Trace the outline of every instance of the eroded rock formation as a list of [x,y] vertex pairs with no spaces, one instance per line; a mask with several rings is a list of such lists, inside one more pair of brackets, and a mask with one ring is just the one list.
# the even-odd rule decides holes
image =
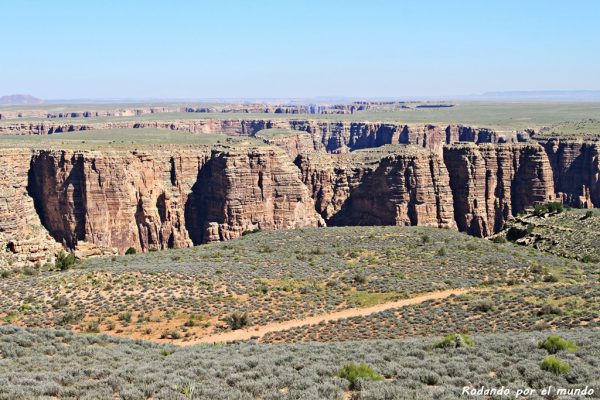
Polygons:
[[0,194],[0,240],[14,253],[36,253],[35,249],[23,250],[31,238],[43,253],[65,248],[85,254],[110,254],[115,247],[121,254],[130,246],[142,251],[155,248],[183,247],[214,240],[226,240],[240,236],[247,229],[281,229],[319,226],[324,223],[314,208],[314,202],[300,179],[299,172],[282,150],[267,146],[206,148],[136,151],[36,150],[3,151],[0,155],[0,166],[3,172]]
[[300,156],[296,162],[302,173],[303,179],[314,197],[317,210],[324,218],[329,225],[420,225],[442,227],[454,227],[452,194],[450,190],[447,171],[441,158],[435,154],[414,146],[389,145],[380,148],[354,152],[342,155],[312,154]]
[[448,146],[444,152],[445,165],[450,172],[450,186],[453,191],[455,220],[459,229],[476,236],[488,236],[499,230],[508,219],[520,211],[537,203],[551,200],[555,194],[552,169],[542,146],[534,144],[486,145],[461,144]]
[[432,125],[410,125],[395,123],[367,122],[282,119],[211,119],[168,121],[118,121],[90,124],[79,123],[75,124],[62,123],[53,121],[40,123],[8,123],[0,125],[0,134],[50,134],[99,129],[119,129],[142,128],[165,129],[184,131],[199,134],[221,133],[236,136],[254,136],[262,130],[273,128],[306,132],[312,137],[313,149],[330,153],[343,153],[354,150],[377,147],[389,144],[414,144],[441,154],[444,145],[465,141],[477,143],[513,143],[529,138],[516,133],[505,133],[501,135],[490,129],[469,127],[458,125],[443,127]]
[[506,143],[493,131],[458,126],[441,129],[429,125],[414,127],[387,124],[290,121],[279,120],[274,124],[264,120],[240,121],[203,120],[196,128],[211,132],[215,129],[229,129],[237,135],[253,135],[265,128],[283,128],[286,134],[266,136],[261,139],[271,144],[252,144],[248,141],[230,145],[147,148],[143,150],[90,150],[0,149],[0,241],[6,250],[0,256],[0,264],[8,253],[17,263],[50,261],[62,245],[83,255],[100,255],[122,253],[130,246],[140,250],[186,247],[209,241],[233,239],[252,229],[279,229],[333,225],[422,225],[455,228],[476,236],[488,236],[499,230],[508,219],[524,209],[540,202],[559,200],[573,206],[600,207],[600,175],[598,142],[551,139],[521,143],[511,140]]

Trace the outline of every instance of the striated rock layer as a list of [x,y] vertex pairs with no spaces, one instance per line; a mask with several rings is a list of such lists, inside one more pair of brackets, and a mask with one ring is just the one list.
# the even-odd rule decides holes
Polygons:
[[[280,229],[337,225],[422,225],[453,228],[478,236],[488,236],[499,230],[508,219],[536,203],[557,200],[573,206],[600,207],[600,175],[598,142],[554,139],[541,142],[490,144],[461,143],[442,146],[441,152],[428,150],[421,142],[414,145],[379,145],[396,137],[400,141],[401,133],[383,130],[380,136],[350,136],[342,142],[360,146],[374,145],[380,147],[337,154],[307,151],[311,143],[321,143],[312,132],[266,137],[274,145],[241,143],[236,145],[148,148],[144,150],[48,150],[0,149],[0,242],[4,250],[0,254],[0,262],[33,263],[50,261],[63,246],[84,256],[123,253],[129,246],[141,250],[181,247],[217,240],[228,240],[254,229]],[[473,131],[449,131],[453,135],[474,135]]]
[[28,194],[27,190],[29,167],[32,151],[23,149],[0,149],[0,268],[10,265],[19,266],[38,263],[53,262],[55,254],[63,248],[53,240],[41,224],[39,217],[35,209],[33,200]]
[[[300,179],[297,169],[282,150],[266,146],[229,148],[224,146],[217,149],[207,146],[189,149],[134,151],[45,150],[2,151],[0,163],[4,172],[0,194],[0,240],[14,252],[22,241],[37,237],[53,238],[51,244],[91,255],[110,254],[114,248],[121,253],[131,246],[139,250],[173,247],[187,247],[197,243],[235,238],[250,229],[280,229],[319,226],[324,223],[314,208],[314,203]],[[49,251],[62,248],[58,246],[45,248]]]
[[71,124],[58,122],[28,123],[16,123],[0,125],[0,134],[50,134],[97,129],[151,128],[177,130],[200,134],[219,133],[238,136],[254,136],[261,130],[274,128],[298,131],[308,133],[312,138],[312,150],[334,153],[342,153],[354,150],[376,147],[388,144],[414,144],[441,154],[444,145],[458,142],[491,143],[516,142],[528,139],[527,137],[513,133],[500,134],[490,129],[469,127],[458,125],[443,127],[432,125],[409,125],[397,123],[338,121],[282,119],[198,119],[196,120],[162,121],[119,121],[91,124]]
[[553,172],[549,161],[542,146],[535,144],[483,145],[464,144],[448,146],[444,152],[444,161],[450,173],[450,186],[452,190],[454,202],[454,214],[458,229],[476,236],[488,236],[499,230],[506,221],[517,213],[534,204],[552,200],[555,195]]
[[583,207],[587,208],[600,207],[600,143],[596,141],[550,139],[549,141],[542,142],[554,173],[554,183],[558,198],[567,204],[577,207]]
[[298,157],[296,162],[302,173],[303,179],[314,197],[316,209],[330,225],[420,225],[442,227],[454,227],[452,194],[450,190],[448,173],[442,159],[435,154],[413,146],[395,146],[391,145],[375,149],[360,151],[342,155],[311,154]]

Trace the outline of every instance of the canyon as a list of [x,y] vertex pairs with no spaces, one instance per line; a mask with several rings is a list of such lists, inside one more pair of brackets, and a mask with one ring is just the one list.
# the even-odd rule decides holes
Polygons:
[[559,201],[574,207],[600,207],[600,175],[598,142],[558,138],[538,139],[530,132],[499,133],[489,129],[453,125],[445,127],[364,122],[337,122],[312,120],[206,119],[174,122],[147,121],[106,123],[101,125],[66,125],[53,122],[1,125],[2,133],[49,134],[95,129],[136,128],[159,128],[189,131],[196,134],[226,133],[232,136],[253,136],[249,143],[155,147],[136,149],[75,149],[25,148],[0,150],[0,240],[8,250],[2,257],[12,264],[50,262],[62,247],[80,256],[121,254],[131,247],[139,251],[193,246],[202,243],[232,239],[256,230],[358,225],[415,225],[454,229],[484,238],[500,230],[508,220],[526,208],[545,201]]

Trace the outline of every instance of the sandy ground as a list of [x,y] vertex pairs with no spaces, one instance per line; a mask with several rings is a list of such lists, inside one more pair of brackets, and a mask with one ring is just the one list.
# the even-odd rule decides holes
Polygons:
[[214,343],[261,338],[268,333],[285,330],[306,325],[314,325],[324,322],[358,316],[363,316],[395,308],[422,303],[426,301],[446,298],[452,295],[460,295],[470,290],[468,289],[454,289],[450,290],[433,292],[407,299],[379,304],[371,307],[359,308],[352,308],[336,312],[299,319],[264,325],[251,327],[247,329],[243,329],[215,334],[192,340],[180,343],[183,345],[191,345],[201,343]]

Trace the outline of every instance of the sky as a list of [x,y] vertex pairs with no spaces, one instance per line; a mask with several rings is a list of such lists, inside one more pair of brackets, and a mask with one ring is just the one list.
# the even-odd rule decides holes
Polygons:
[[102,98],[312,98],[318,96],[338,96],[364,98],[401,98],[419,96],[439,97],[497,91],[524,90],[600,90],[600,1],[507,0],[499,1],[422,0],[408,1],[348,0],[244,1],[122,0],[80,1],[6,0],[0,6],[0,95],[24,93],[47,99]]

